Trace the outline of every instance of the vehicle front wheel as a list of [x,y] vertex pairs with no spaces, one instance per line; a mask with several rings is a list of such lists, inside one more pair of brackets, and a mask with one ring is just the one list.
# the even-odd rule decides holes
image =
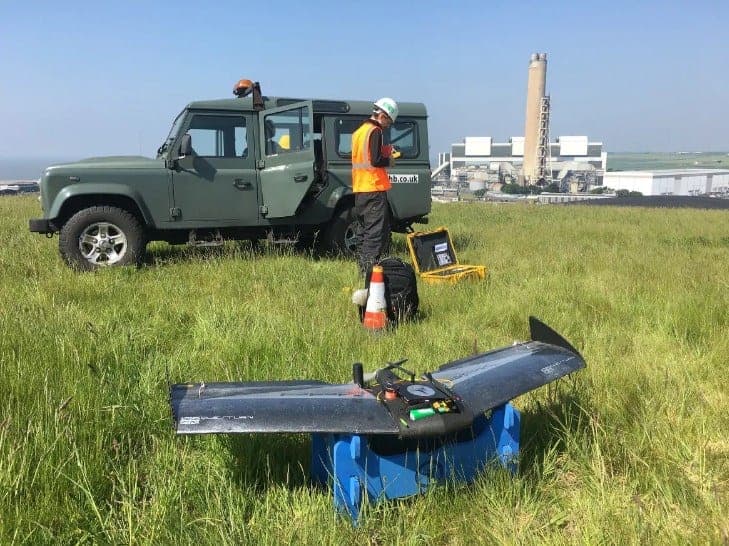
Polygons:
[[340,210],[332,219],[325,229],[322,242],[326,250],[335,253],[350,257],[356,256],[356,244],[357,240],[356,221],[353,207],[347,207]]
[[136,217],[127,211],[116,207],[106,206],[94,206],[77,212],[65,223],[60,232],[59,243],[59,250],[66,263],[71,267],[78,270],[91,270],[107,266],[138,265],[143,261],[146,245],[143,229]]

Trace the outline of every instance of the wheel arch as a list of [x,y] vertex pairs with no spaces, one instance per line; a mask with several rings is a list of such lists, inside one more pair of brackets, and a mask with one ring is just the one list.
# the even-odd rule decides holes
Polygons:
[[[333,212],[331,216],[332,219],[336,217],[344,208],[354,208],[355,204],[355,195],[352,191],[341,195],[333,208]],[[388,206],[390,214],[390,218],[394,220],[394,210],[392,204],[388,198]]]
[[338,216],[341,211],[346,208],[354,208],[355,204],[355,196],[352,192],[341,195],[333,209],[332,214],[330,218],[330,221]]
[[[54,224],[60,228],[75,214],[81,210],[96,206],[113,206],[132,213],[142,226],[152,226],[151,216],[144,206],[141,198],[132,191],[121,192],[83,191],[66,191],[69,188],[64,188],[56,200],[55,206],[51,211],[50,217],[54,218]],[[62,195],[65,191],[66,195]]]

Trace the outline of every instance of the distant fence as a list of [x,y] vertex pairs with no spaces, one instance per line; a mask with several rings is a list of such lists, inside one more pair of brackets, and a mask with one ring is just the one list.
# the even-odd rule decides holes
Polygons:
[[549,193],[545,192],[533,197],[538,203],[548,204],[549,203],[562,203],[588,200],[611,199],[615,198],[615,194],[577,194],[555,193]]

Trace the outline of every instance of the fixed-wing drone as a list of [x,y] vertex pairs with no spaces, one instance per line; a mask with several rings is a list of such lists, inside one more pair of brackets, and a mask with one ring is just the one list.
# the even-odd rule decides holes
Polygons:
[[585,366],[585,362],[577,350],[559,334],[534,317],[529,317],[531,340],[450,362],[418,378],[402,367],[403,361],[392,363],[377,371],[372,379],[366,380],[360,363],[353,366],[353,383],[335,384],[312,380],[178,384],[171,386],[170,399],[177,434],[290,433],[388,435],[405,440],[445,436],[471,426],[476,418],[516,397],[556,380]]

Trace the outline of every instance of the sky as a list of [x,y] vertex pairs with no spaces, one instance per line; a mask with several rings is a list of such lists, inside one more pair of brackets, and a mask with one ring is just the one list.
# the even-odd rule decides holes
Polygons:
[[153,156],[177,113],[191,100],[232,97],[232,86],[240,77],[260,81],[265,95],[370,100],[387,95],[401,101],[424,102],[429,112],[430,158],[467,136],[491,136],[497,141],[523,135],[528,65],[531,52],[548,53],[547,88],[552,104],[550,135],[588,135],[591,141],[603,142],[606,151],[729,151],[729,1],[614,1],[610,2],[510,1],[291,1],[83,1],[0,1],[0,158],[62,157],[76,159],[89,156],[138,154]]

